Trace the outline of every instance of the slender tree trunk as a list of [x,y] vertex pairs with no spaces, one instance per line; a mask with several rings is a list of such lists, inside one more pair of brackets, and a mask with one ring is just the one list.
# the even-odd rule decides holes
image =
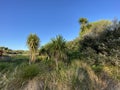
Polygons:
[[29,64],[36,62],[35,61],[35,56],[34,52],[32,52],[30,53],[30,57]]
[[30,53],[29,64],[31,64],[32,58],[32,52],[30,50]]
[[32,54],[31,62],[34,63],[34,54]]
[[57,71],[58,69],[58,60],[59,59],[55,58],[56,68]]
[[34,58],[34,56],[32,52],[32,57],[31,61],[33,64]]
[[36,54],[35,51],[31,53],[31,60],[30,58],[31,63],[35,63],[36,58]]

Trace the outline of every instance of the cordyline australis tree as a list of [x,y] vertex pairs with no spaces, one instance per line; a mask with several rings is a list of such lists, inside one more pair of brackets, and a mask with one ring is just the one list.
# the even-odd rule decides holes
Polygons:
[[39,43],[40,41],[39,37],[35,34],[30,34],[28,37],[27,41],[27,45],[30,51],[30,59],[29,63],[34,63],[36,59],[36,53],[39,47]]
[[66,50],[67,46],[66,48],[66,42],[62,36],[58,35],[56,38],[52,39],[52,43],[51,52],[53,53],[55,62],[56,62],[56,67],[58,71],[58,61],[59,59],[63,59],[66,55]]
[[90,29],[91,25],[90,23],[89,25],[87,18],[81,18],[80,17],[79,22],[81,26],[80,31],[81,29],[80,34],[81,39],[84,35],[85,33],[86,35],[86,32]]

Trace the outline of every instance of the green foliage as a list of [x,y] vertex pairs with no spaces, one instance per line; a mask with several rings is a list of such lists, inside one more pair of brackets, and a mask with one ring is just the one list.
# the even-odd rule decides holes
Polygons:
[[84,24],[88,23],[88,22],[87,18],[80,18],[79,21],[80,24]]
[[100,20],[96,22],[93,22],[89,23],[93,26],[90,28],[91,32],[96,33],[100,34],[98,33],[101,32],[105,30],[107,28],[112,24],[112,22],[108,20]]
[[61,61],[63,58],[63,60],[67,58],[66,53],[66,48],[67,50],[66,46],[66,42],[63,38],[63,37],[59,35],[55,38],[51,40],[53,41],[50,43],[52,43],[52,47],[51,48],[52,54],[56,63],[56,67],[58,68],[58,62],[59,58]]
[[93,64],[92,69],[96,72],[94,73],[100,74],[103,70],[103,66],[101,65],[96,65],[98,66],[94,65]]
[[7,68],[8,65],[4,63],[1,63],[0,66],[0,71],[1,71],[6,68]]
[[112,22],[108,20],[102,20],[95,22],[88,23],[88,20],[85,18],[81,18],[80,21],[81,26],[80,37],[82,37],[88,34],[94,34],[94,36],[100,35],[98,34],[103,31],[111,25],[112,25]]
[[90,29],[92,25],[89,23],[88,24],[88,20],[85,18],[80,18],[79,21],[80,25],[81,23],[80,34],[80,38],[84,38],[82,37],[91,30],[88,29]]
[[39,37],[35,34],[30,34],[28,37],[27,42],[29,49],[34,51],[35,49],[36,51],[39,46]]
[[[100,61],[97,61],[101,59],[103,64],[108,63],[112,63],[110,64],[115,63],[112,65],[116,65],[117,63],[117,66],[119,62],[119,58],[120,52],[119,54],[120,46],[120,42],[119,38],[120,34],[120,28],[114,29],[113,31],[113,26],[111,27],[109,27],[104,30],[100,33],[99,32],[99,36],[97,35],[93,35],[95,34],[90,35],[90,34],[85,36],[83,40],[80,41],[80,49],[82,56],[89,56],[86,58],[89,58],[95,60],[94,63],[95,63]],[[90,54],[89,52],[90,50]],[[114,59],[115,58],[117,59]]]
[[1,74],[3,74],[7,72],[13,72],[16,66],[16,64],[7,62],[0,62],[0,70]]
[[39,47],[39,43],[40,41],[39,37],[35,34],[31,34],[28,36],[27,43],[28,47],[30,51],[30,62],[35,62],[36,57],[36,53]]
[[20,66],[18,73],[19,72],[18,74],[17,72],[18,77],[24,79],[31,79],[38,75],[40,71],[39,70],[39,66],[35,64],[27,65],[29,64],[25,65],[27,64]]
[[0,50],[8,50],[8,47],[0,47]]
[[63,60],[61,61],[66,61],[67,59],[67,51],[66,42],[64,38],[62,36],[58,35],[59,36],[55,36],[57,37],[50,40],[52,41],[40,49],[39,55],[40,54],[42,56],[46,56],[50,59],[52,59],[56,62],[56,66],[58,69],[58,61]]
[[4,55],[12,54],[16,54],[16,52],[15,51],[10,49],[7,47],[0,47],[0,50],[2,50]]
[[63,58],[64,55],[66,51],[67,47],[66,46],[66,42],[63,38],[63,37],[59,35],[60,36],[55,37],[57,38],[52,39],[52,43],[51,41],[52,45],[51,49],[54,56],[54,57],[59,59]]
[[80,53],[79,46],[80,48],[79,43],[81,39],[78,37],[77,38],[71,41],[69,41],[66,43],[67,49],[67,54],[68,58],[67,62],[70,63],[72,62],[70,61],[73,61],[75,59],[80,59],[81,51]]

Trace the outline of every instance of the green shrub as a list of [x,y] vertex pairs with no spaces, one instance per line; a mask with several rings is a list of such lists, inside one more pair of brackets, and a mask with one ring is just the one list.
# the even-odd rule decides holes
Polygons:
[[8,63],[0,63],[0,71],[1,71],[7,68],[8,67]]
[[101,65],[93,65],[92,68],[95,72],[95,73],[99,73],[103,70],[103,66]]
[[15,66],[13,63],[3,62],[1,62],[0,65],[0,72],[2,72],[2,73],[7,71],[11,71],[14,70]]
[[30,65],[26,64],[27,65],[23,65],[19,68],[18,77],[21,77],[23,79],[31,79],[38,75],[40,71],[39,68],[39,66],[35,64]]

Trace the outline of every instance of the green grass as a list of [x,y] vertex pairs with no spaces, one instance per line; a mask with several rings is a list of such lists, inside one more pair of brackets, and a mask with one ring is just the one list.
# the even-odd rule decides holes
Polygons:
[[[1,89],[3,89],[7,88],[7,90],[17,90],[18,88],[22,88],[26,86],[27,85],[29,81],[34,80],[40,85],[43,85],[42,90],[56,90],[65,88],[65,90],[78,90],[80,87],[80,90],[85,90],[83,89],[92,90],[96,90],[97,87],[101,85],[102,84],[98,81],[96,80],[98,79],[97,74],[102,72],[104,70],[103,66],[97,65],[99,66],[90,66],[81,60],[72,60],[70,64],[67,64],[63,62],[59,62],[59,70],[56,70],[55,63],[53,60],[43,60],[33,64],[29,65],[28,58],[29,57],[23,56],[16,56],[10,61],[12,62],[0,62],[0,67],[1,75],[0,80],[5,84],[0,84]],[[112,67],[112,72],[115,78],[116,73],[115,69],[116,68]],[[119,79],[119,75],[117,75],[116,78]],[[6,79],[4,79],[4,76],[6,76]]]
[[103,67],[102,65],[92,65],[92,69],[93,69],[95,73],[99,74],[101,71],[102,73]]
[[25,65],[21,65],[18,70],[17,76],[19,77],[17,78],[28,79],[32,79],[39,74],[40,70],[39,71],[39,66],[36,64],[30,64],[32,65],[27,64]]

